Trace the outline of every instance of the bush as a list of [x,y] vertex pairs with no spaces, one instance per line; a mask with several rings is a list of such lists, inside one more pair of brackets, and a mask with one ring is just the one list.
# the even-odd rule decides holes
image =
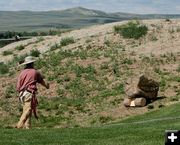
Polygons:
[[23,50],[25,47],[22,45],[19,46],[18,45],[15,49],[19,51]]
[[50,50],[52,51],[57,49],[61,47],[59,45],[55,43],[55,45],[51,46]]
[[180,72],[180,64],[176,71],[179,72]]
[[62,38],[60,44],[62,46],[66,46],[70,44],[75,43],[74,38],[72,37],[68,37],[66,38]]
[[147,26],[143,25],[141,25],[137,22],[130,22],[124,25],[118,26],[114,26],[114,29],[115,33],[119,33],[120,34],[125,38],[129,38],[138,39],[143,36],[147,34],[148,29]]
[[39,50],[35,49],[34,49],[30,51],[30,55],[35,57],[39,57],[40,53],[41,54]]
[[[36,43],[46,40],[42,37],[38,37]],[[42,36],[46,36],[44,35],[46,34],[42,35]]]
[[16,91],[14,86],[12,85],[11,85],[7,87],[5,91],[5,97],[7,98],[11,98],[15,96]]
[[85,73],[90,74],[95,74],[96,72],[96,70],[93,66],[89,65],[86,67],[80,66],[76,64],[77,65],[73,65],[71,68],[72,71],[74,71],[77,77],[81,77],[81,75]]
[[154,106],[152,105],[148,105],[147,108],[150,109],[154,109]]
[[160,85],[161,91],[164,91],[167,84],[166,85],[166,81],[163,77],[160,82]]
[[126,57],[123,61],[122,59],[122,64],[126,64],[131,65],[133,64],[133,61],[131,59],[127,58]]
[[112,117],[108,116],[100,116],[99,119],[100,123],[106,123],[112,121]]
[[13,54],[13,53],[14,52],[10,51],[6,50],[8,51],[3,51],[3,56],[5,56]]
[[64,90],[60,88],[58,88],[57,91],[57,93],[59,97],[63,97],[64,95]]
[[7,65],[3,63],[0,63],[0,74],[5,74],[9,72],[9,69]]
[[29,54],[25,54],[23,55],[19,55],[21,56],[14,55],[14,59],[13,59],[12,63],[18,62],[20,64],[24,62],[25,57],[29,56],[27,55]]
[[69,91],[69,93],[70,91],[72,96],[78,98],[76,97],[80,98],[83,97],[87,95],[87,87],[86,89],[87,86],[82,82],[80,78],[77,78],[73,80],[68,83],[65,87],[65,89]]

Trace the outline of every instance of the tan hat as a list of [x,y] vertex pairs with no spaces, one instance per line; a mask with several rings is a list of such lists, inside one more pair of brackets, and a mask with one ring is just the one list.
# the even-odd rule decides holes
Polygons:
[[29,56],[25,57],[25,59],[23,63],[20,65],[24,65],[32,63],[36,61],[36,59],[32,56]]

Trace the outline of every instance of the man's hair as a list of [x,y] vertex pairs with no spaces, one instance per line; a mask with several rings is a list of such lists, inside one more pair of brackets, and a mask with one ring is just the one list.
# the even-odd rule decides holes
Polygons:
[[32,62],[33,63],[26,64],[25,69],[32,68],[34,68],[34,63]]

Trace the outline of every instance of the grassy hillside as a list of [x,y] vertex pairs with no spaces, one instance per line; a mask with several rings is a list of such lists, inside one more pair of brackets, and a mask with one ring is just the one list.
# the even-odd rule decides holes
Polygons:
[[114,22],[125,20],[134,19],[144,19],[165,18],[179,18],[180,16],[178,15],[140,15],[136,14],[120,13],[107,13],[100,11],[87,9],[80,7],[76,7],[78,8],[66,9],[68,10],[52,11],[39,12],[27,11],[20,11],[16,12],[6,11],[0,11],[0,31],[47,31],[50,29],[68,29],[79,28],[96,24],[100,24]]
[[165,130],[175,130],[179,129],[180,125],[180,119],[170,119],[158,121],[159,120],[149,122],[139,123],[133,123],[134,121],[138,121],[161,118],[163,117],[167,118],[168,117],[179,116],[178,112],[180,108],[179,103],[166,108],[162,108],[157,111],[150,112],[144,115],[134,117],[124,121],[129,123],[120,124],[122,123],[116,124],[111,124],[103,126],[87,128],[82,128],[60,129],[38,129],[28,130],[4,129],[0,129],[0,135],[1,137],[0,144],[13,145],[25,144],[29,145],[33,144],[34,145],[61,145],[59,144],[68,145],[95,145],[93,144],[102,145],[134,145],[134,143],[141,145],[163,145],[165,141]]
[[[17,121],[20,114],[21,110],[15,90],[16,78],[22,68],[17,67],[17,63],[24,58],[27,54],[23,54],[24,51],[35,56],[41,55],[36,63],[36,68],[44,74],[46,80],[50,82],[51,86],[51,90],[45,90],[38,85],[39,91],[38,98],[40,103],[38,107],[40,119],[39,122],[34,123],[34,127],[49,128],[56,128],[87,127],[116,122],[125,118],[161,108],[178,102],[180,97],[179,85],[180,79],[180,56],[177,47],[179,36],[179,26],[176,21],[168,22],[161,20],[160,22],[148,21],[150,23],[135,22],[132,26],[132,22],[114,26],[111,31],[105,32],[104,25],[101,33],[101,27],[89,29],[80,30],[68,33],[61,37],[54,36],[50,39],[45,37],[38,40],[34,39],[34,42],[30,42],[21,46],[17,45],[13,45],[12,50],[7,50],[2,53],[2,58],[7,57],[12,55],[12,59],[9,63],[0,65],[0,71],[2,76],[0,78],[0,98],[1,110],[0,127],[14,126]],[[160,89],[157,100],[153,102],[149,102],[146,107],[138,108],[124,108],[123,101],[126,96],[125,92],[127,83],[132,80],[137,79],[141,73],[146,73],[155,77],[160,83]],[[82,36],[83,32],[96,32],[93,36]],[[145,27],[139,36],[139,27],[136,23]],[[124,29],[131,30],[129,27],[133,29],[124,35]],[[44,45],[49,48],[44,53]],[[151,47],[156,48],[153,54]],[[168,46],[173,44],[174,48],[163,46]],[[169,45],[166,39],[171,42]],[[69,34],[73,33],[74,37]],[[171,48],[170,53],[168,48]],[[29,52],[26,50],[30,48]],[[34,49],[37,45],[38,47]]]

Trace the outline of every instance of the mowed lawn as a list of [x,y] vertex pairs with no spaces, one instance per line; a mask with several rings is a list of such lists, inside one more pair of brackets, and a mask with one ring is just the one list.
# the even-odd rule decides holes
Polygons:
[[[119,123],[100,126],[101,127],[81,128],[59,129],[34,129],[28,130],[6,129],[0,129],[0,145],[164,145],[165,139],[165,130],[176,130],[180,129],[180,122],[179,115],[180,109],[179,104],[168,107],[159,109],[158,111],[151,112],[144,115],[139,116],[131,118]],[[150,119],[152,121],[146,121]]]

